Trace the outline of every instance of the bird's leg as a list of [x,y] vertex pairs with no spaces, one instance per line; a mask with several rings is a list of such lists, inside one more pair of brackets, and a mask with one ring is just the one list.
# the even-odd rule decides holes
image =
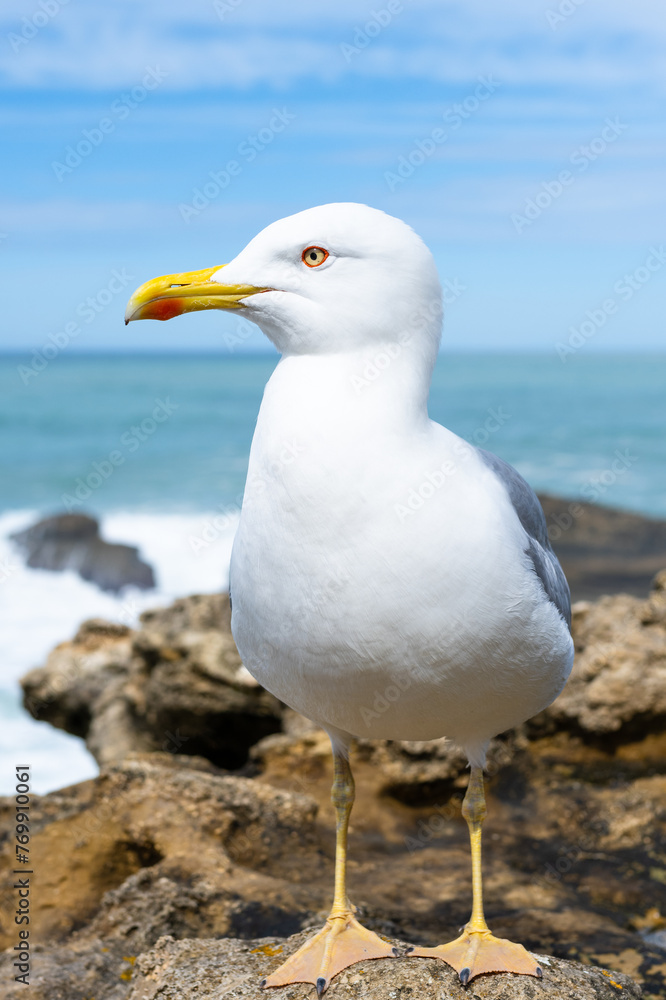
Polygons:
[[331,911],[323,928],[262,983],[264,987],[280,986],[300,982],[313,983],[320,998],[333,977],[348,966],[363,960],[397,956],[397,950],[360,924],[354,917],[354,907],[348,900],[346,882],[347,850],[347,838],[349,819],[354,800],[354,782],[348,760],[343,754],[335,752],[334,757],[334,781],[332,789],[332,800],[336,813],[336,843],[334,899]]
[[486,810],[482,767],[472,767],[467,791],[463,802],[462,811],[468,825],[471,845],[472,866],[473,903],[471,916],[461,935],[455,941],[433,948],[415,948],[409,952],[410,957],[429,957],[442,959],[457,971],[461,982],[465,984],[480,973],[501,972],[510,972],[541,977],[542,971],[537,962],[523,946],[504,939],[496,938],[489,929],[485,921],[483,905],[481,858],[481,833]]

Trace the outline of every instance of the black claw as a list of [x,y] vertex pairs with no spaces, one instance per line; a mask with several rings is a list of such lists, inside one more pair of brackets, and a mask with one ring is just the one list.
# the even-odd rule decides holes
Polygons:
[[406,950],[405,954],[408,955],[412,953],[415,949],[415,946],[409,946]]
[[398,948],[394,946],[392,948],[393,955],[396,957],[398,957],[400,956],[400,952]]
[[471,971],[470,967],[466,967],[461,970],[459,974],[459,978],[462,984],[463,985],[467,985],[470,977]]
[[267,980],[265,977],[264,979],[262,979],[259,985],[260,985],[260,988],[264,988],[266,986]]
[[543,978],[543,970],[539,967],[537,967],[536,971],[536,975],[539,979]]
[[318,998],[322,997],[326,988],[326,979],[323,977],[318,977],[316,984],[316,989]]

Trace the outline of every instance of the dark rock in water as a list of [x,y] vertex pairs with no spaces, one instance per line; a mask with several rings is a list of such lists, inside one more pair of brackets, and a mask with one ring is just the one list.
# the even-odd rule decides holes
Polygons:
[[83,514],[60,514],[39,521],[31,527],[11,535],[12,539],[27,556],[26,562],[29,567],[54,571],[75,570],[84,580],[92,582],[105,591],[118,592],[129,585],[142,589],[152,589],[155,585],[154,573],[151,567],[140,559],[137,547],[103,541],[99,535],[99,522],[95,519]]
[[666,520],[653,519],[642,515],[597,504],[565,499],[542,494],[539,498],[545,513],[550,540],[568,578],[573,600],[595,600],[603,595],[621,592],[643,597],[649,588],[651,579],[666,565]]

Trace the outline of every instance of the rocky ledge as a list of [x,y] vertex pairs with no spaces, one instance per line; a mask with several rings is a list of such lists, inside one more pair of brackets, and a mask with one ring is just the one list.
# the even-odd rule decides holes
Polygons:
[[242,664],[230,633],[230,612],[228,595],[205,595],[179,600],[169,608],[143,613],[139,630],[101,620],[84,621],[73,640],[56,646],[44,667],[34,670],[22,679],[25,706],[34,717],[85,739],[89,750],[101,765],[123,758],[128,752],[163,751],[201,755],[220,766],[233,769],[244,765],[250,748],[264,736],[281,730],[282,705],[258,685]]
[[[31,848],[39,883],[32,925],[31,999],[37,1000],[187,1000],[266,997],[257,983],[325,917],[332,886],[334,825],[330,802],[331,758],[326,735],[261,691],[243,668],[229,632],[228,599],[218,595],[189,598],[143,617],[137,630],[99,621],[85,623],[72,641],[60,644],[43,667],[24,677],[25,702],[34,715],[84,737],[103,766],[99,778],[33,800]],[[360,962],[336,978],[328,991],[331,998],[556,997],[575,999],[666,995],[666,733],[666,571],[645,600],[621,595],[575,606],[576,671],[555,705],[526,725],[495,740],[489,755],[484,858],[487,916],[495,933],[521,941],[544,961],[544,981],[504,976],[482,976],[463,989],[447,965],[430,960]],[[365,923],[403,948],[415,942],[432,945],[451,939],[469,915],[470,875],[467,831],[459,810],[468,775],[461,755],[445,741],[417,742],[360,741],[352,755],[358,793],[350,833],[349,889]],[[10,982],[16,928],[8,921],[1,925],[5,982]],[[273,992],[278,999],[314,996],[312,987],[296,986]],[[13,912],[11,882],[5,879],[0,912]],[[0,824],[11,832],[14,803],[5,799]],[[11,836],[2,844],[4,866],[13,868]],[[9,1000],[27,995],[20,984],[6,994]]]
[[[33,803],[32,855],[37,896],[31,924],[30,1000],[198,1000],[223,997],[260,999],[260,980],[323,919],[331,887],[332,851],[330,816],[318,821],[316,799],[254,779],[221,774],[206,761],[158,753],[130,756],[120,765],[106,769],[99,778],[46,796]],[[392,826],[385,843],[379,846],[370,801],[368,756],[356,761],[366,789],[358,803],[358,830],[352,837],[351,878],[365,923],[397,944],[401,959],[358,963],[333,980],[328,996],[376,999],[409,996],[428,998],[574,998],[584,1000],[642,996],[638,984],[615,967],[625,962],[635,973],[654,964],[654,952],[643,944],[640,951],[608,914],[571,905],[571,891],[539,881],[526,865],[516,866],[518,830],[504,830],[489,867],[489,912],[498,933],[518,935],[537,954],[544,970],[543,981],[509,975],[482,976],[465,990],[445,963],[405,958],[407,946],[417,940],[432,942],[451,937],[467,902],[468,860],[458,819],[441,811],[444,821],[433,840],[421,837],[411,818],[388,809]],[[588,948],[593,939],[606,951],[604,966],[594,967],[603,956],[577,953],[582,962],[543,954],[542,941],[550,951],[572,951],[566,940]],[[0,936],[6,950],[0,958],[4,983],[11,983],[16,929],[6,923]],[[299,985],[269,994],[292,999],[314,996],[312,986]],[[11,882],[6,881],[0,895],[3,913],[13,911]],[[23,984],[2,992],[8,1000],[25,996]],[[403,829],[411,829],[418,848],[407,847]],[[8,802],[1,816],[7,826],[13,811]],[[5,843],[3,862],[9,866],[11,844]]]

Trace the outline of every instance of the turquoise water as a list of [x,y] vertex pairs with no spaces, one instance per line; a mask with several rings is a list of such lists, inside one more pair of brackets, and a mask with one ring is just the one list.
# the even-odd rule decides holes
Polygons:
[[[249,446],[263,387],[275,364],[274,358],[221,356],[59,356],[25,384],[17,368],[26,358],[4,355],[0,360],[0,510],[29,508],[47,511],[63,507],[63,497],[73,497],[79,478],[94,483],[85,505],[96,512],[123,510],[166,512],[212,510],[236,500],[243,487]],[[564,364],[555,356],[489,355],[442,355],[436,367],[430,403],[431,415],[464,437],[488,447],[517,466],[536,488],[574,497],[582,495],[615,506],[666,516],[666,356],[579,356]],[[611,482],[609,471],[619,450],[625,457],[626,469]],[[151,416],[161,399],[160,422]],[[119,464],[108,463],[113,452]]]

